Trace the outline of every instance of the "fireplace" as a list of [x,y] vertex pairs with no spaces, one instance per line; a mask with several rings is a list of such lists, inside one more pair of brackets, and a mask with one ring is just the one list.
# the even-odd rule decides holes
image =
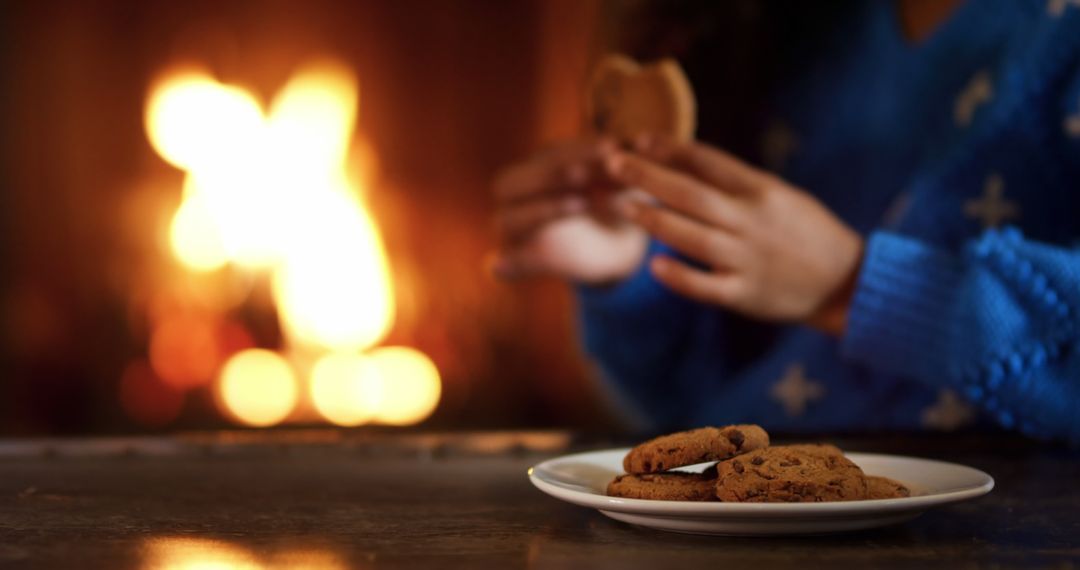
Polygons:
[[580,89],[588,59],[596,2],[440,3],[408,2],[187,2],[98,0],[5,6],[6,99],[3,103],[7,241],[2,315],[9,363],[0,384],[0,433],[169,431],[213,427],[368,426],[372,429],[578,425],[609,425],[579,350],[567,289],[550,281],[508,286],[484,274],[484,256],[491,250],[489,180],[498,167],[550,140],[574,135],[580,126]]
[[[317,419],[348,426],[371,422],[408,426],[426,419],[437,406],[441,386],[437,368],[425,354],[406,346],[377,346],[392,326],[396,307],[392,279],[379,229],[362,198],[370,190],[370,156],[354,152],[353,139],[359,95],[357,77],[346,65],[326,59],[302,63],[265,108],[249,90],[217,81],[208,70],[180,69],[165,72],[149,93],[145,114],[146,133],[158,155],[184,173],[180,203],[171,216],[168,231],[170,251],[184,268],[225,289],[265,287],[282,333],[282,345],[274,350],[229,344],[227,335],[251,337],[242,323],[227,320],[231,305],[248,301],[243,293],[222,304],[207,303],[192,293],[176,299],[178,306],[199,308],[152,318],[149,363],[154,375],[130,376],[132,382],[164,381],[179,390],[209,382],[223,414],[244,424],[263,427],[294,419]],[[132,418],[145,419],[149,403],[133,397],[123,400]],[[163,424],[174,418],[151,418]]]

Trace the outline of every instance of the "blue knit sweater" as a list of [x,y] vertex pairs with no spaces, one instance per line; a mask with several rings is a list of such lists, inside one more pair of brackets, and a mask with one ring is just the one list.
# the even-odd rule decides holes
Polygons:
[[[837,339],[801,326],[767,327],[677,296],[658,284],[644,268],[611,289],[578,289],[585,347],[599,364],[612,397],[647,430],[750,421],[783,431],[898,429],[954,429],[970,425],[998,425],[1030,434],[1080,441],[1080,4],[1077,0],[969,0],[925,42],[913,46],[904,41],[890,0],[863,3],[828,48],[787,85],[778,98],[776,124],[763,138],[765,159],[788,180],[812,192],[867,240],[846,333]],[[653,253],[666,247],[654,242]]]

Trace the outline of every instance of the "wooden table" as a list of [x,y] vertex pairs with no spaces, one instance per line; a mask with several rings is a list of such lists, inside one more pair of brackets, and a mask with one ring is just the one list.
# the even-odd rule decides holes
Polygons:
[[405,435],[331,431],[283,431],[181,435],[172,438],[0,441],[0,568],[182,568],[615,568],[621,570],[703,566],[716,569],[829,566],[836,568],[891,567],[1071,567],[1080,563],[1080,453],[1060,446],[1039,444],[1008,436],[889,436],[832,440],[848,450],[895,453],[951,460],[983,469],[997,478],[997,487],[987,498],[934,511],[906,524],[863,533],[809,538],[722,538],[669,534],[632,527],[543,495],[526,481],[526,468],[544,458],[574,450],[608,447],[620,442],[575,438],[561,432]]

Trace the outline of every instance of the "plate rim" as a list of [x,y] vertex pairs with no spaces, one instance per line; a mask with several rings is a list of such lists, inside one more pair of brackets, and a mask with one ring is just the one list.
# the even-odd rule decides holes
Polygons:
[[543,474],[552,464],[603,453],[627,453],[631,447],[592,450],[559,456],[535,464],[527,470],[528,477],[534,486],[552,497],[578,505],[595,509],[656,516],[706,518],[720,518],[728,516],[740,516],[798,518],[861,516],[870,511],[884,514],[904,511],[925,510],[935,506],[970,500],[987,494],[995,487],[995,479],[984,471],[962,464],[934,459],[890,454],[854,452],[844,454],[858,464],[860,459],[910,460],[956,469],[966,470],[983,479],[979,485],[947,492],[898,498],[812,503],[738,503],[670,501],[612,497],[570,488],[548,480]]

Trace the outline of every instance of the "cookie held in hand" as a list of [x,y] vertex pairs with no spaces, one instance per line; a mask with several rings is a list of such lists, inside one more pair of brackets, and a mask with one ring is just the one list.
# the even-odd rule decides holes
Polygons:
[[633,474],[656,473],[688,465],[728,459],[740,454],[767,447],[769,443],[768,434],[759,426],[751,424],[725,426],[724,428],[708,427],[662,436],[646,442],[632,449],[624,459],[623,465],[625,472]]
[[663,134],[680,141],[687,141],[693,138],[696,120],[696,103],[691,85],[679,64],[670,58],[643,66],[623,55],[611,54],[601,59],[594,68],[587,97],[587,108],[590,120],[597,133],[611,136],[624,143],[631,143],[641,134]]

